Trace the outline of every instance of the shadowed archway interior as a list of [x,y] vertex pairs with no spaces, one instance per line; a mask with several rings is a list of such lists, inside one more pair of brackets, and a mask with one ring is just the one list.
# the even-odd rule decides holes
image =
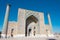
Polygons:
[[26,20],[26,24],[25,31],[25,36],[27,36],[27,29],[29,24],[33,22],[37,23],[38,19],[34,16],[33,15],[29,16]]

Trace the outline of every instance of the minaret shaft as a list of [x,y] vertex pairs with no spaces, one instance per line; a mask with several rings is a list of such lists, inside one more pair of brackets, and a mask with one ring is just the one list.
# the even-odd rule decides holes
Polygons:
[[49,25],[52,26],[50,16],[48,13],[48,17]]
[[50,33],[52,33],[52,25],[49,13],[48,15],[48,19],[50,28]]
[[6,33],[8,25],[8,19],[10,7],[8,4],[7,6],[5,15],[3,27],[2,34],[5,34],[6,36]]

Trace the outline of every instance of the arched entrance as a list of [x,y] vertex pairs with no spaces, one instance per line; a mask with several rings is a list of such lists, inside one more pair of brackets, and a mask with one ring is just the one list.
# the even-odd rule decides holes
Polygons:
[[29,24],[27,28],[27,36],[35,36],[36,32],[35,34],[36,30],[35,27],[36,29],[36,24],[37,23],[33,22]]
[[35,24],[36,24],[38,20],[35,16],[32,15],[30,16],[26,19],[26,23],[25,32],[25,36],[29,36],[34,35],[35,37],[35,31],[36,33],[35,28],[36,28]]

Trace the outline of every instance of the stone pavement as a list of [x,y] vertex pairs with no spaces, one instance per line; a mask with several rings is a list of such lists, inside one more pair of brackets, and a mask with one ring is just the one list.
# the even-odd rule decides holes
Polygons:
[[[20,37],[16,38],[0,38],[0,40],[47,40],[52,38],[48,38],[38,37]],[[60,40],[60,38],[55,38],[53,39]]]

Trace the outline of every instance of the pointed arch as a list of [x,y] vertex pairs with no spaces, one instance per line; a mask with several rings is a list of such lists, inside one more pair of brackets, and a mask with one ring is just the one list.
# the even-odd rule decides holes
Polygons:
[[33,22],[37,23],[38,19],[34,16],[33,15],[29,16],[26,20],[26,24],[25,31],[25,36],[27,36],[27,29],[29,24]]

